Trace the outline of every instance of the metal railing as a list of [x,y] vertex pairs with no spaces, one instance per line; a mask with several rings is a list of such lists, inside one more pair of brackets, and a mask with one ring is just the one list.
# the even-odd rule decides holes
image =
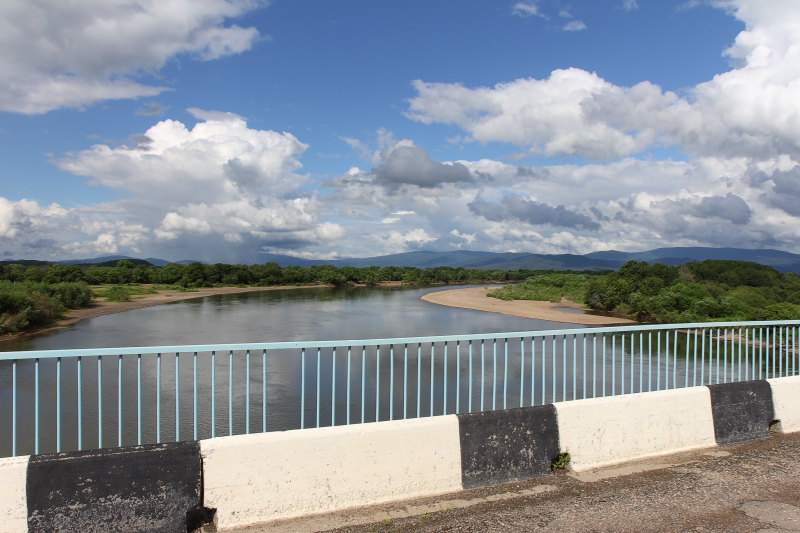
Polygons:
[[798,321],[771,321],[633,326],[409,338],[39,351],[0,353],[0,457],[199,438],[470,412],[744,380],[797,375]]

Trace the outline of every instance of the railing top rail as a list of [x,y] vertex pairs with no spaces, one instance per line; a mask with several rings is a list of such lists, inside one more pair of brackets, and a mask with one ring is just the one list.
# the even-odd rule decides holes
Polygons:
[[60,358],[163,353],[177,353],[241,351],[339,347],[400,345],[409,344],[504,339],[530,337],[540,337],[628,332],[697,329],[751,327],[780,326],[800,326],[800,321],[796,320],[773,321],[715,322],[601,327],[474,334],[458,335],[350,340],[249,343],[133,347],[51,350],[0,352],[0,360],[15,360],[45,358]]

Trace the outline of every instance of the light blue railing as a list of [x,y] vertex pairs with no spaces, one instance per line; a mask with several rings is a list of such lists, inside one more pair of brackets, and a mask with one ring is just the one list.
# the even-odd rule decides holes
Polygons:
[[478,411],[743,380],[797,375],[798,321],[772,321],[634,326],[409,338],[39,351],[0,353],[0,456],[194,439],[245,433],[370,422]]

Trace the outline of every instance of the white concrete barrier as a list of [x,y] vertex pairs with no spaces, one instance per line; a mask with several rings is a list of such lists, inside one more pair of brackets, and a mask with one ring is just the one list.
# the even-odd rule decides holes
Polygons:
[[407,498],[462,490],[462,480],[458,418],[454,415],[438,417],[216,438],[199,441],[204,462],[204,506],[217,509],[217,528],[224,530],[255,523]]
[[26,491],[28,456],[17,457],[0,459],[0,533],[24,533],[28,532],[27,515],[27,498]]
[[570,453],[572,469],[579,472],[627,461],[715,445],[715,436],[711,405],[710,390],[706,387],[689,388],[555,403],[558,419],[560,447]]
[[794,376],[792,377],[777,378],[766,380],[769,382],[772,392],[774,412],[774,419],[781,421],[781,432],[788,433],[800,431],[800,376]]

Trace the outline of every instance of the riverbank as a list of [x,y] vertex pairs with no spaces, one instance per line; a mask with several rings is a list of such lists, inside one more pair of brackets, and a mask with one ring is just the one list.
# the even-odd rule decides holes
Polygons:
[[[109,302],[102,298],[98,298],[84,308],[68,310],[64,318],[41,326],[1,336],[0,342],[35,335],[70,326],[82,320],[178,301],[217,295],[261,291],[270,291],[292,289],[327,288],[333,288],[333,285],[322,284],[275,286],[261,287],[257,286],[237,287],[232,286],[194,289],[186,291],[167,289],[159,290],[156,294],[133,295],[129,302]],[[394,287],[410,285],[421,285],[417,282],[389,281],[376,283],[378,287]],[[490,284],[501,285],[508,282],[485,282]],[[353,287],[367,287],[367,284],[354,284]],[[457,282],[452,285],[464,284],[468,282]],[[434,283],[433,285],[444,285],[444,283]],[[145,284],[144,289],[151,286]]]
[[542,301],[522,300],[506,301],[487,296],[487,292],[491,288],[478,288],[456,289],[430,293],[421,297],[422,300],[435,304],[498,313],[515,316],[566,323],[573,323],[585,325],[611,325],[636,324],[633,320],[608,316],[562,311],[554,308],[561,307],[583,309],[583,305],[565,299],[558,303]]
[[125,302],[113,302],[96,300],[84,308],[69,310],[64,318],[43,326],[18,332],[0,337],[0,340],[8,340],[40,333],[73,325],[81,320],[133,310],[178,301],[215,295],[262,291],[290,289],[333,287],[325,284],[298,286],[242,287],[219,287],[194,289],[190,291],[170,290],[159,290],[157,294],[133,295],[131,301]]

